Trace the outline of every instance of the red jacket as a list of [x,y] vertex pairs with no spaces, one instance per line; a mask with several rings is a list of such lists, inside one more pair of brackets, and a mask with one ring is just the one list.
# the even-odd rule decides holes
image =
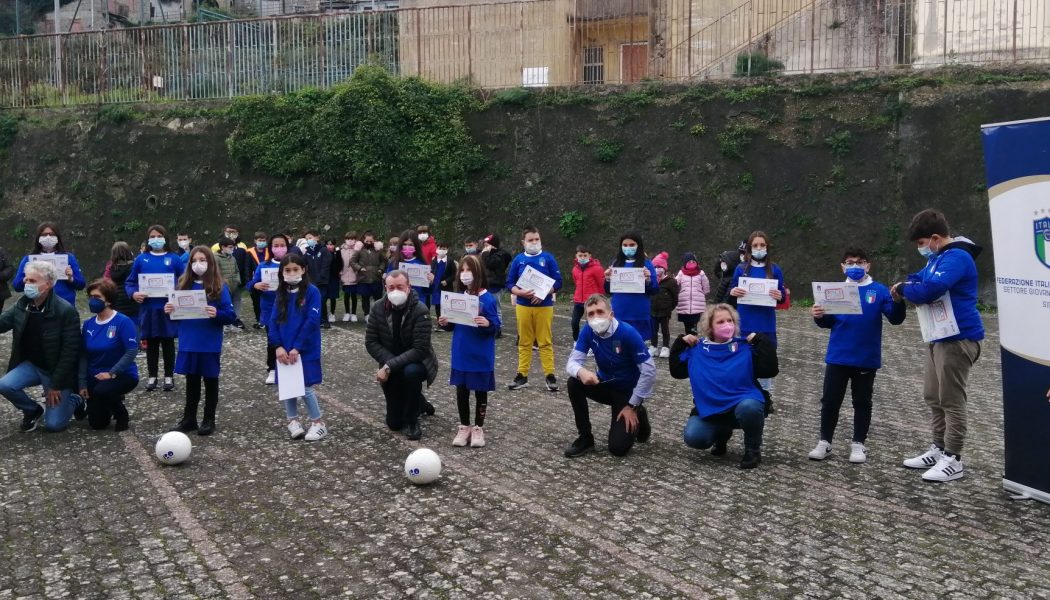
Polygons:
[[605,294],[605,279],[604,270],[599,260],[595,258],[591,259],[584,269],[583,269],[575,259],[572,273],[575,285],[574,298],[575,303],[584,303],[588,297],[594,294]]
[[437,254],[437,244],[435,239],[432,234],[431,234],[426,241],[421,243],[422,259],[428,264],[432,263],[436,258]]

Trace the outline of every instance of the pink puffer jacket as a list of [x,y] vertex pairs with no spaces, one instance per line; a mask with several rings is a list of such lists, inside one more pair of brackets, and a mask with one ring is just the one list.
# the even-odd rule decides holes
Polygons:
[[700,271],[696,276],[689,276],[680,271],[676,276],[680,288],[677,309],[677,313],[691,315],[706,312],[706,296],[710,291],[709,281],[704,271]]
[[350,266],[351,259],[356,252],[360,251],[363,246],[362,241],[356,241],[352,249],[344,243],[340,248],[343,267],[340,273],[341,285],[353,285],[357,283],[358,275]]

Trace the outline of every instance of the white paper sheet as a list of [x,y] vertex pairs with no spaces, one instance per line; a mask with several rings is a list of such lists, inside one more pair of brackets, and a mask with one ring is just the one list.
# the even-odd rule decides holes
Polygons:
[[843,282],[812,282],[814,303],[824,309],[825,314],[833,315],[837,314],[854,315],[863,313],[858,284]]
[[746,295],[738,298],[737,303],[741,304],[758,306],[775,307],[778,301],[769,295],[769,290],[778,289],[779,280],[757,278],[741,277],[739,280],[739,286],[746,290]]
[[960,332],[949,293],[945,293],[944,295],[931,303],[916,305],[923,341],[928,343],[956,335]]
[[264,268],[260,270],[261,281],[267,283],[269,286],[268,291],[276,291],[279,286],[279,269],[275,267],[276,268]]
[[610,282],[610,293],[645,293],[646,283],[651,273],[645,268],[628,268],[614,267],[611,269]]
[[305,389],[303,367],[303,362],[301,358],[293,364],[286,365],[278,361],[276,364],[279,400],[284,400],[298,398],[305,395]]

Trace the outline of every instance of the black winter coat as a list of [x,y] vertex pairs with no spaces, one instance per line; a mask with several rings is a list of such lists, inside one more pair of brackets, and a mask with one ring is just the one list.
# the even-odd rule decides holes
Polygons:
[[[53,389],[77,389],[79,357],[82,344],[80,319],[77,310],[65,300],[59,297],[51,290],[43,304],[42,343],[44,365],[40,365],[50,376]],[[13,340],[8,371],[22,363],[21,352],[21,340],[27,318],[27,308],[31,301],[28,297],[22,296],[12,307],[0,314],[0,334],[13,330]]]
[[426,367],[428,375],[427,379],[428,387],[435,381],[438,369],[438,363],[431,342],[433,326],[428,308],[421,303],[415,291],[411,291],[405,309],[401,312],[403,321],[400,328],[401,346],[409,349],[399,354],[394,354],[395,345],[393,335],[393,313],[391,305],[385,298],[372,306],[367,317],[365,343],[366,349],[379,365],[388,365],[392,372],[398,372],[409,364],[419,362]]
[[486,271],[486,277],[489,288],[501,288],[506,287],[506,282],[507,270],[512,260],[511,255],[505,250],[501,248],[496,248],[487,252],[482,252],[481,258]]
[[117,294],[117,299],[113,306],[115,310],[137,321],[140,305],[128,296],[124,285],[131,271],[133,264],[128,262],[127,264],[113,264],[110,268],[110,279],[116,284]]
[[11,296],[11,292],[8,284],[15,274],[15,266],[10,263],[4,250],[0,247],[0,303]]

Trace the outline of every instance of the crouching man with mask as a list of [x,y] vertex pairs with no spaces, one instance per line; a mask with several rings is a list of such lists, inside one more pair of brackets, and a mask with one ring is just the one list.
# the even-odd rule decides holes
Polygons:
[[375,379],[381,385],[386,401],[386,424],[391,430],[403,432],[411,440],[418,440],[422,436],[420,414],[425,402],[422,393],[423,383],[432,384],[436,378],[438,365],[431,343],[431,334],[433,327],[428,310],[409,285],[407,274],[398,269],[387,274],[385,282],[386,296],[368,312],[365,343],[367,351],[379,364]]
[[[584,302],[584,309],[587,322],[581,331],[567,364],[568,379],[567,388],[579,436],[565,452],[566,457],[577,457],[593,449],[595,445],[590,423],[588,399],[611,407],[611,419],[608,437],[608,449],[614,456],[624,456],[629,452],[635,440],[645,443],[650,437],[651,429],[643,401],[651,396],[656,372],[655,364],[640,334],[631,326],[615,319],[608,298],[595,293]],[[593,354],[597,367],[596,372],[583,367],[589,351]]]
[[[56,432],[66,429],[75,410],[82,415],[85,405],[83,399],[73,391],[77,383],[81,338],[79,315],[75,307],[53,293],[57,274],[52,264],[33,260],[24,269],[24,294],[14,305],[0,316],[0,334],[13,330],[11,356],[7,374],[0,378],[0,394],[24,413],[20,431],[26,432],[35,430],[43,417],[46,430]],[[46,404],[30,398],[25,389],[41,385],[46,392]]]

